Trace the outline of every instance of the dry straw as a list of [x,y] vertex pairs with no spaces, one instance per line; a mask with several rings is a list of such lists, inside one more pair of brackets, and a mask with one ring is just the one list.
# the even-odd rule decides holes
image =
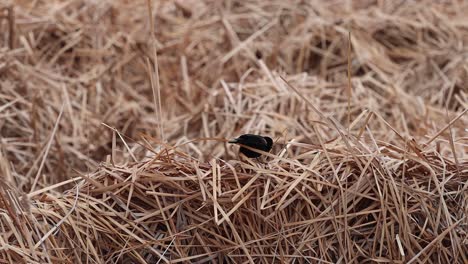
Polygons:
[[[468,3],[454,1],[449,3],[379,1],[375,4],[364,1],[153,1],[149,6],[147,1],[18,1],[0,3],[0,263],[419,263],[467,263],[468,231],[468,96],[467,81]],[[275,139],[274,149],[259,161],[239,158],[235,148],[226,144],[226,139],[248,132],[269,135]]]

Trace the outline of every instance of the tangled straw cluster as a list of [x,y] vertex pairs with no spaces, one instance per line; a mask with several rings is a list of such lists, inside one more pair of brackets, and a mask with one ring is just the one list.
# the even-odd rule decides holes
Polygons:
[[[311,263],[320,262],[467,263],[468,194],[467,81],[468,4],[419,1],[399,3],[392,1],[301,1],[291,4],[280,1],[153,1],[149,7],[147,1],[29,1],[11,0],[0,3],[0,261],[36,263],[74,263],[103,262],[120,263],[195,262]],[[262,162],[238,161],[234,150],[224,140],[246,133],[269,135],[276,143]]]
[[173,149],[164,149],[150,160],[119,166],[104,163],[97,172],[76,180],[76,186],[60,197],[38,192],[31,195],[35,205],[19,214],[19,203],[12,194],[7,196],[3,187],[2,204],[11,213],[2,215],[4,234],[2,242],[2,257],[12,262],[21,258],[31,262],[52,261],[79,262],[107,260],[116,263],[194,262],[201,263],[223,260],[229,263],[291,262],[295,259],[301,262],[315,262],[320,260],[326,263],[374,261],[389,262],[445,262],[451,260],[463,261],[466,247],[466,193],[463,189],[468,179],[468,163],[456,165],[435,152],[417,153],[381,145],[378,152],[359,152],[355,146],[351,149],[343,143],[333,143],[318,147],[300,144],[314,152],[312,162],[302,163],[297,160],[270,154],[268,163],[242,163],[232,164],[216,159],[203,163]]

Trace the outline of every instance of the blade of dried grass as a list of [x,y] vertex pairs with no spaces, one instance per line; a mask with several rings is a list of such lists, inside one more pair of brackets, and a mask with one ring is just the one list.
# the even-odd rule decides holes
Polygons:
[[38,182],[41,175],[42,170],[45,163],[52,144],[53,140],[55,137],[62,114],[64,110],[64,103],[63,103],[60,109],[59,114],[57,118],[54,126],[49,138],[49,140],[46,146],[45,151],[42,157],[42,160],[40,164],[37,172],[31,187],[30,192],[33,192]]
[[[147,6],[150,29],[153,58],[154,67],[154,71],[149,62],[149,58],[147,58],[147,69],[150,75],[150,81],[153,93],[153,100],[158,123],[159,127],[159,134],[161,138],[162,142],[166,142],[164,131],[163,118],[161,98],[161,92],[159,72],[159,68],[156,43],[157,43],[156,38],[154,25],[154,21],[152,5],[151,1],[147,0]],[[154,73],[155,80],[152,78]]]
[[419,258],[422,254],[433,246],[449,233],[452,230],[460,223],[465,219],[463,218],[462,218],[448,227],[441,233],[436,237],[425,247],[406,263],[410,264],[419,259]]
[[444,131],[448,129],[458,120],[468,112],[468,108],[464,110],[458,115],[453,119],[445,126],[441,129],[433,136],[427,141],[423,144],[423,146],[427,146],[443,133]]
[[42,237],[34,246],[34,248],[35,250],[45,242],[49,237],[50,236],[57,231],[57,230],[67,219],[74,211],[77,205],[78,201],[79,193],[80,189],[77,187],[80,185],[77,185],[76,190],[76,192],[74,200],[72,207],[57,224],[46,233],[42,236]]

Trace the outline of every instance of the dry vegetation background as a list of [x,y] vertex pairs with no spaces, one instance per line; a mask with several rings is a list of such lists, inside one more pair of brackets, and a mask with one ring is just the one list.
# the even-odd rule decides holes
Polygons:
[[[152,2],[152,30],[147,1],[50,0],[28,1],[0,2],[0,234],[0,263],[364,263],[468,263],[468,192],[468,1],[257,1],[173,0]],[[240,161],[234,148],[223,141],[243,133],[260,133],[273,137],[277,144],[262,162]]]

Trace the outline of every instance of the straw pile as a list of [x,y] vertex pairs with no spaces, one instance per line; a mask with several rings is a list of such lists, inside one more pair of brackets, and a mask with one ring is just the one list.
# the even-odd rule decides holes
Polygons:
[[[149,6],[147,1],[17,1],[6,1],[0,5],[0,175],[0,263],[292,263],[354,263],[371,262],[394,263],[468,263],[468,237],[468,88],[468,24],[466,3],[370,1],[155,1]],[[227,145],[225,140],[243,133],[257,133],[275,138],[274,148],[259,161],[239,158],[235,147]]]

